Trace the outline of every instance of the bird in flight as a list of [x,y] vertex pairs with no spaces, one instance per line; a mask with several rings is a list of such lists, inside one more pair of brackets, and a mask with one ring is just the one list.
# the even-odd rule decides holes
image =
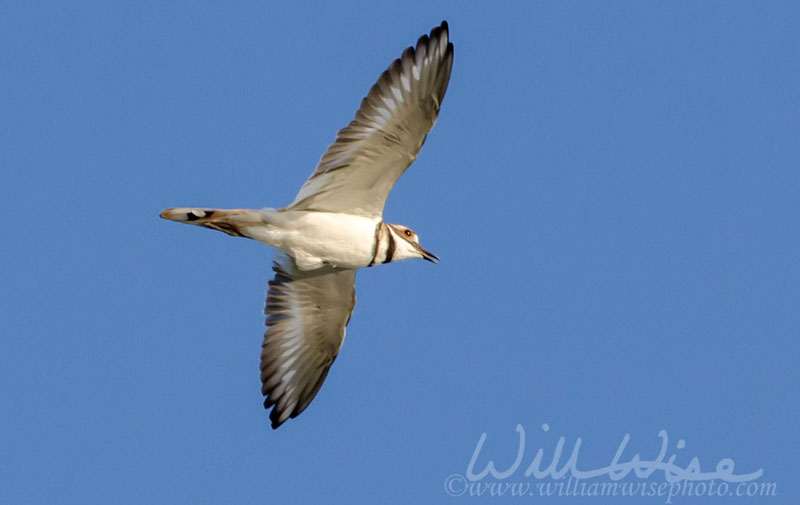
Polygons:
[[358,269],[411,258],[421,258],[435,263],[439,258],[423,248],[416,233],[406,226],[384,223],[382,216],[387,196],[398,179],[416,158],[437,117],[449,82],[454,54],[446,20],[427,35],[420,37],[415,47],[409,47],[382,74],[363,100],[353,120],[340,131],[290,205],[279,209],[248,210],[244,209],[170,208],[159,214],[162,218],[221,231],[232,236],[250,238],[275,248],[274,279],[269,284],[265,307],[266,325],[260,361],[262,391],[273,429],[304,411],[318,392],[343,342],[346,327],[355,304],[355,274]]

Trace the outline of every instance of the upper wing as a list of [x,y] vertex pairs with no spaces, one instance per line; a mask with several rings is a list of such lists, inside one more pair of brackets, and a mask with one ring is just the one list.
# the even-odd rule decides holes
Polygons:
[[266,408],[274,407],[270,414],[273,429],[278,428],[288,417],[294,418],[308,406],[320,388],[335,358],[344,339],[345,329],[355,304],[355,270],[328,267],[314,271],[299,271],[293,259],[277,249],[273,266],[275,277],[269,284],[265,309],[267,331],[264,336],[260,363],[262,387]]
[[313,210],[345,213],[371,217],[381,217],[387,196],[395,182],[415,159],[436,119],[449,81],[453,58],[453,45],[449,41],[448,26],[446,21],[431,31],[430,36],[424,35],[418,40],[416,48],[410,47],[385,71],[363,100],[354,120],[345,128],[339,131],[335,140],[322,157],[316,169],[300,190],[294,202],[287,208],[301,210]]

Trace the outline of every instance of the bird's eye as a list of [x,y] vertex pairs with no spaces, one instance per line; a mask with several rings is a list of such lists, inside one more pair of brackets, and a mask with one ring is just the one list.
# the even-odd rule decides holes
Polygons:
[[404,233],[407,237],[411,237],[413,234],[413,232],[411,230],[407,229],[403,231],[405,232]]

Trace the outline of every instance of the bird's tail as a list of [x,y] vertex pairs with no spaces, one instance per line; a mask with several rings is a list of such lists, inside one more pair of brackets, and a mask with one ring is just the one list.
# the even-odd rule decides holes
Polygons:
[[257,210],[237,209],[213,209],[191,208],[170,208],[161,212],[160,217],[178,222],[200,226],[221,231],[232,236],[249,237],[243,230],[250,226],[263,224],[263,213]]

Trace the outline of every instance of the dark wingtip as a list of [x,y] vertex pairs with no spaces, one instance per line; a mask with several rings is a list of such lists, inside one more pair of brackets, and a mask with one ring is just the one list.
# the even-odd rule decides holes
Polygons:
[[433,39],[439,37],[443,33],[445,37],[449,39],[449,26],[447,21],[443,20],[439,26],[433,28],[430,34],[430,38]]
[[269,417],[271,422],[271,427],[274,431],[275,430],[282,425],[284,421],[279,421],[280,418],[277,407],[276,407],[271,410]]

